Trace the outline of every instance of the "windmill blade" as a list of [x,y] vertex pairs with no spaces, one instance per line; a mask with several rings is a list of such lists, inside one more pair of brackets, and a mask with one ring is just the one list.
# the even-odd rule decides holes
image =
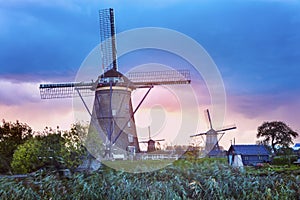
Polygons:
[[148,143],[148,141],[139,141],[139,143]]
[[115,31],[114,12],[112,8],[108,8],[110,9],[105,9],[99,10],[100,33],[101,46],[100,44],[102,61],[102,65],[104,72],[105,72],[111,69],[117,70],[116,50],[115,33]]
[[150,126],[148,126],[148,129],[149,141],[151,138]]
[[45,99],[62,98],[70,98],[79,96],[78,92],[83,96],[93,96],[94,92],[93,87],[95,84],[94,82],[84,83],[85,82],[81,82],[79,83],[66,83],[46,84],[40,84],[40,88],[39,86],[40,91],[41,99]]
[[205,110],[207,111],[207,114],[210,126],[210,129],[212,129],[212,123],[209,111],[209,109]]
[[221,140],[225,133],[226,132],[223,132],[218,134],[222,134],[221,135],[218,140],[218,145],[220,141]]
[[205,133],[201,133],[189,136],[192,137],[202,136],[207,134],[207,132]]
[[[159,139],[155,140],[152,140],[156,142],[165,141],[165,139]],[[139,143],[148,143],[150,140],[146,141],[139,141]]]
[[[201,140],[205,143],[205,139],[204,139],[203,135],[198,135],[201,136]],[[191,136],[189,137],[194,137],[195,139],[195,136]],[[198,138],[198,137],[197,136],[197,138]],[[200,142],[201,142],[201,141],[200,140]]]
[[156,142],[165,141],[165,139],[156,139],[158,140],[153,140]]
[[222,134],[221,135],[217,141],[214,145],[214,147],[217,145],[219,151],[220,149],[219,143],[223,136],[224,136],[225,132],[223,132],[218,134]]
[[232,127],[226,128],[219,130],[215,131],[218,132],[222,132],[235,129],[238,127],[234,126]]
[[141,87],[157,85],[185,84],[189,84],[191,81],[190,71],[188,70],[168,70],[164,71],[159,71],[139,72],[131,72],[126,75],[136,86],[137,87]]

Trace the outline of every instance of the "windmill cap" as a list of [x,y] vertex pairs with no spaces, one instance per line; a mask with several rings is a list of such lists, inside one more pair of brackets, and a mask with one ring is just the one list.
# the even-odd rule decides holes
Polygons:
[[109,81],[113,80],[114,83],[123,84],[127,84],[125,85],[131,86],[133,85],[132,81],[129,80],[126,76],[112,68],[101,75],[100,74],[99,80],[100,78],[100,82],[105,83],[109,83]]

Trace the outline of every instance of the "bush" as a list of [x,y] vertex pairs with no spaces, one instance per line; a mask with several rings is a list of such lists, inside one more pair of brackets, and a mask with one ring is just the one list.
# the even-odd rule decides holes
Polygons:
[[298,157],[296,155],[293,155],[289,156],[278,156],[274,157],[271,163],[271,164],[276,165],[289,165],[298,160],[297,159]]

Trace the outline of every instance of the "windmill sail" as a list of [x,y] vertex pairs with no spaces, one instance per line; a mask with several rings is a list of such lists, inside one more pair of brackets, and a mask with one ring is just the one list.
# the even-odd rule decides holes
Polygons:
[[116,46],[115,37],[114,13],[112,8],[108,8],[110,9],[103,9],[99,11],[100,32],[100,37],[101,43],[100,47],[101,49],[102,67],[104,71],[105,72],[111,69],[117,70]]
[[233,127],[224,128],[220,130],[215,131],[217,132],[222,132],[235,129],[238,127],[234,126],[231,126]]
[[142,86],[140,87],[147,85],[159,85],[188,84],[191,82],[190,71],[186,70],[168,70],[164,71],[159,71],[139,72],[132,72],[127,74],[127,78],[134,83],[137,87]]
[[207,108],[206,112],[207,110],[207,116],[209,121],[210,129],[212,129],[212,123],[209,111]]
[[[167,70],[165,71],[161,71],[139,72],[134,72],[128,73],[127,78],[133,83],[136,88],[146,87],[149,86],[160,85],[189,84],[191,81],[190,72],[187,70]],[[95,88],[102,83],[98,82],[87,82],[89,83],[81,82],[73,83],[64,83],[44,84],[40,84],[40,94],[42,99],[67,98],[79,97],[79,93],[83,96],[93,96],[95,93]]]
[[45,84],[40,84],[40,88],[39,86],[40,91],[41,99],[45,99],[64,98],[70,98],[78,96],[79,94],[83,96],[93,96],[94,94],[93,87],[95,83],[91,82],[90,83],[86,83],[80,82],[82,83],[65,83]]

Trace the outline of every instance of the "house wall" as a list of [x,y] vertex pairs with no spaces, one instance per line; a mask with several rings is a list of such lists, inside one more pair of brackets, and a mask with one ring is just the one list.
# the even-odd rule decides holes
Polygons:
[[270,162],[270,159],[268,155],[242,155],[243,164],[246,165],[255,165],[259,163],[263,163]]

